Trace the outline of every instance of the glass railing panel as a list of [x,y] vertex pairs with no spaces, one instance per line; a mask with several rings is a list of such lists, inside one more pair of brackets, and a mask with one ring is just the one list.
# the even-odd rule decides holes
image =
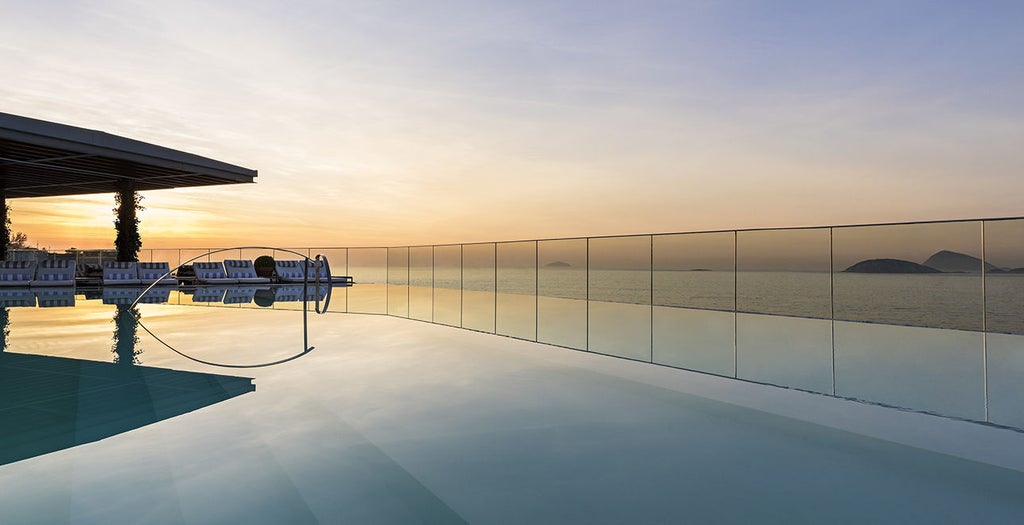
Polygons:
[[538,341],[568,347],[585,350],[587,346],[587,239],[569,239],[538,241]]
[[462,295],[462,245],[457,245],[434,246],[434,277],[433,304],[434,322],[458,327],[462,325],[462,311],[461,307]]
[[837,228],[833,229],[834,315],[837,320],[866,322],[963,330],[982,330],[982,250],[980,222],[957,222]]
[[176,268],[179,263],[179,249],[152,249],[149,254],[149,262],[167,262],[170,269]]
[[987,362],[988,410],[988,422],[1024,429],[1024,356],[1024,335],[1000,333],[986,333]]
[[399,317],[409,317],[409,249],[405,247],[387,248],[388,270],[387,274],[388,314]]
[[589,239],[588,251],[588,337],[589,351],[644,361],[651,361],[651,235]]
[[982,327],[982,260],[981,225],[978,221],[834,228],[833,232],[835,384],[836,395],[951,416],[984,419],[984,371],[983,338],[979,332]]
[[[273,259],[273,249],[263,249],[257,248],[255,249],[242,249],[238,250],[237,257],[229,257],[231,258],[247,260],[254,262],[261,256],[266,256]],[[290,257],[294,259],[295,257]]]
[[[350,275],[348,268],[348,250],[345,248],[320,248],[314,247],[309,250],[310,258],[315,258],[317,254],[322,254],[327,258],[331,275],[335,277],[347,276]],[[331,298],[328,307],[328,311],[335,312],[347,312],[348,293],[351,288],[339,286],[334,286],[331,291]]]
[[210,250],[208,249],[180,249],[180,263],[192,264],[195,262],[210,262],[211,258],[207,255]]
[[758,382],[828,394],[832,392],[831,320],[743,313],[736,313],[736,377]]
[[208,249],[211,253],[206,257],[200,260],[212,262],[222,262],[227,259],[239,259],[239,250],[226,247],[212,247]]
[[653,236],[654,283],[653,300],[654,305],[725,311],[733,311],[735,304],[735,232],[724,232],[663,235]]
[[433,247],[429,246],[410,247],[409,252],[409,317],[415,319],[426,321],[432,321],[433,301]]
[[528,340],[536,340],[537,272],[536,261],[538,244],[534,241],[516,242],[498,243],[496,249],[497,276],[496,319],[496,333]]
[[388,310],[387,305],[387,248],[352,248],[348,250],[349,272],[355,284],[348,291],[348,312],[363,313],[386,314]]
[[735,241],[735,232],[703,233],[653,236],[653,362],[662,364],[732,377],[735,372]]
[[829,229],[770,230],[738,232],[736,285],[738,314],[736,320],[736,369],[738,378],[825,393],[832,393],[832,375],[830,248]]
[[736,277],[737,310],[741,312],[828,319],[831,315],[829,228],[808,229],[748,231],[738,232],[736,243],[737,270]]
[[468,244],[463,246],[462,328],[492,333],[495,333],[495,244],[491,243],[483,244]]
[[986,328],[989,332],[1024,335],[1024,219],[999,221],[985,221],[985,245],[986,277],[985,288]]
[[[273,258],[274,254],[272,249],[240,249],[234,258],[252,261],[257,275],[263,277],[272,278],[274,274]],[[246,294],[252,290],[252,302],[245,302],[248,297],[243,297],[239,302],[246,306],[251,306],[265,308],[274,306],[278,296],[271,288],[271,283],[264,284],[245,285],[245,291],[238,292]],[[226,295],[226,300],[233,301],[232,296]],[[344,297],[340,297],[341,302],[344,303]],[[334,297],[332,301],[338,299]]]
[[982,358],[983,334],[979,332],[844,321],[836,321],[834,325],[835,349],[835,394],[840,396],[948,416],[983,420],[985,415],[984,363]]
[[985,279],[986,334],[989,408],[989,422],[1024,428],[1024,367],[1024,220],[985,221],[985,260],[988,264]]

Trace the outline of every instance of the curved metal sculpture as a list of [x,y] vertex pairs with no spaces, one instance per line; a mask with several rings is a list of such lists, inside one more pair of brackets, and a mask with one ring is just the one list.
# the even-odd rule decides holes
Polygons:
[[314,308],[316,313],[323,314],[327,312],[331,297],[332,283],[329,262],[324,254],[317,254],[313,260],[306,255],[292,250],[280,248],[260,246],[242,246],[212,250],[187,260],[169,270],[144,289],[129,307],[129,311],[136,312],[135,307],[143,297],[163,279],[169,276],[183,266],[203,257],[226,251],[250,249],[280,251],[296,255],[304,259],[303,286],[303,343],[301,352],[286,358],[266,363],[248,364],[234,364],[213,362],[193,357],[175,348],[150,331],[141,321],[141,315],[135,314],[138,325],[157,341],[173,352],[185,358],[195,362],[211,366],[240,369],[267,367],[285,363],[299,358],[311,352],[314,348],[308,344],[308,305],[309,267],[314,270],[314,285],[318,290],[321,285],[321,268],[326,269],[327,281],[327,292],[322,307],[320,302],[319,293],[315,294],[314,301]]

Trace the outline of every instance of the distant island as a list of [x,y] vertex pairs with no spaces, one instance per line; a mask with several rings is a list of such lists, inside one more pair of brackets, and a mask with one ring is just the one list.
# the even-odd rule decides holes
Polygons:
[[[899,259],[886,258],[872,259],[861,261],[845,269],[844,272],[855,273],[913,274],[940,273],[980,273],[982,266],[982,261],[978,258],[966,254],[944,250],[935,253],[922,263],[917,263]],[[985,272],[998,273],[1024,273],[1024,269],[1005,270],[988,263],[984,263]]]
[[543,266],[550,268],[567,268],[573,266],[567,262],[561,261],[555,261],[546,264]]
[[872,259],[859,262],[845,269],[844,272],[855,273],[880,273],[903,274],[942,273],[941,271],[932,267],[900,259],[880,258],[882,259]]
[[[982,267],[982,262],[979,258],[956,252],[946,250],[942,250],[934,254],[926,260],[923,264],[936,269],[942,272],[980,272]],[[999,271],[1000,269],[993,265],[985,263],[985,271]]]

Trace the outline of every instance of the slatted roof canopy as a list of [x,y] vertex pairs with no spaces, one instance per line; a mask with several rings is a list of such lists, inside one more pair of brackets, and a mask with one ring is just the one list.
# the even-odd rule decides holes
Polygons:
[[254,182],[257,171],[184,152],[102,132],[4,113],[0,113],[0,178],[8,198],[76,195],[117,192],[121,181],[129,179],[137,191]]

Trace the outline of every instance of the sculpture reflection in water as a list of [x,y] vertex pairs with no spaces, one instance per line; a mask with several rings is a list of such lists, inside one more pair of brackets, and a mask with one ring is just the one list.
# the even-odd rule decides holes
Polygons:
[[0,450],[0,466],[106,438],[168,419],[255,391],[251,378],[182,371],[141,366],[139,360],[138,313],[129,305],[118,305],[113,320],[115,327],[111,349],[115,355],[112,363],[71,358],[17,353],[10,345],[10,317],[6,306],[0,310]]
[[[295,294],[285,293],[283,297],[278,295],[277,301],[302,301],[302,343],[299,353],[280,359],[265,362],[251,363],[232,363],[199,358],[169,343],[145,326],[141,321],[142,315],[134,305],[144,301],[145,295],[152,292],[147,291],[123,311],[120,310],[115,318],[118,328],[115,332],[115,352],[120,360],[136,359],[141,352],[132,347],[132,353],[118,349],[118,343],[122,338],[126,341],[138,342],[136,328],[141,328],[156,341],[174,353],[193,362],[216,367],[241,369],[264,368],[289,362],[305,356],[316,348],[309,344],[308,321],[311,303],[314,305],[313,310],[319,313],[324,313],[329,302],[330,285],[304,283],[300,286],[274,287],[278,291],[294,289]],[[328,298],[321,312],[320,301],[326,294]],[[265,306],[272,306],[275,300],[271,295]],[[254,290],[254,300],[259,292]]]

